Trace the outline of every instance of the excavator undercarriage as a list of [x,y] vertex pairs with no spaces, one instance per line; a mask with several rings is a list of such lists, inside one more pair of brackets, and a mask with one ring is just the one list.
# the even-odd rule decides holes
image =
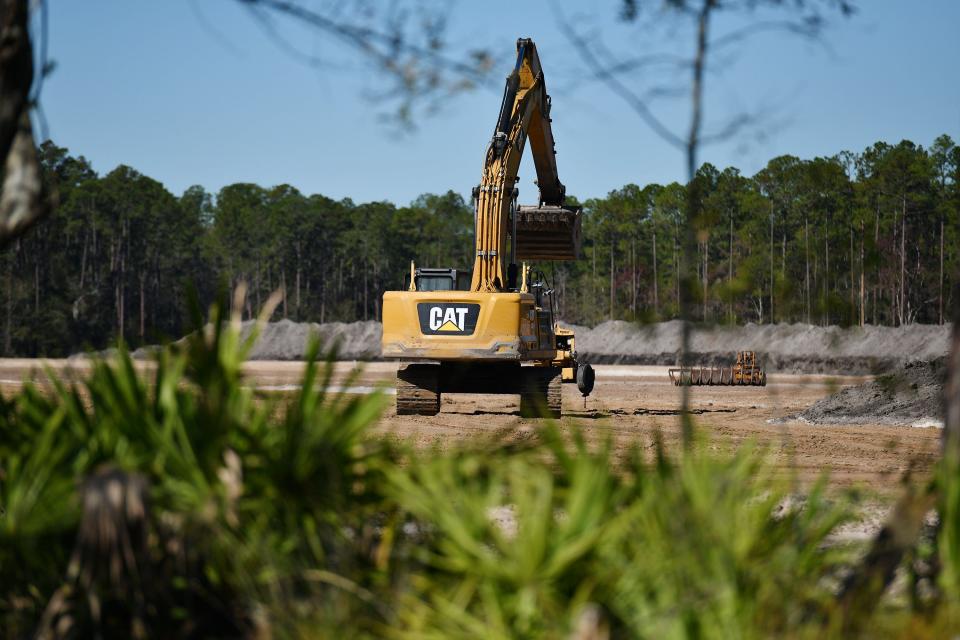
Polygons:
[[519,363],[475,364],[454,361],[434,362],[417,361],[400,364],[397,376],[397,395],[396,406],[398,415],[434,415],[439,412],[442,395],[446,393],[503,394],[520,395],[520,413],[525,417],[561,417],[561,368],[552,366],[523,366]]

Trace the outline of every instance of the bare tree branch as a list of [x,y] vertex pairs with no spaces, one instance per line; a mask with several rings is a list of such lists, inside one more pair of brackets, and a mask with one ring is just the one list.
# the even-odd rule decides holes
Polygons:
[[703,145],[713,144],[729,140],[739,134],[744,130],[758,123],[761,118],[757,114],[743,113],[735,115],[726,123],[715,132],[707,134],[703,134],[699,136],[699,143]]
[[658,136],[673,146],[682,149],[685,144],[683,140],[673,132],[661,121],[653,113],[645,100],[620,81],[616,74],[602,64],[584,38],[579,35],[567,20],[554,0],[553,6],[557,16],[560,28],[574,46],[582,59],[587,64],[595,78],[606,84],[608,88],[623,99]]
[[[678,68],[689,69],[689,123],[684,136],[672,131],[653,112],[650,106],[651,99],[671,93],[654,91],[644,94],[630,87],[620,78],[636,70],[629,65],[605,64],[597,54],[606,50],[598,37],[595,44],[573,28],[554,0],[553,7],[561,29],[587,65],[593,77],[601,80],[630,106],[656,135],[685,154],[688,182],[682,256],[680,263],[680,315],[683,325],[680,358],[682,366],[689,366],[689,349],[692,331],[689,315],[699,284],[693,276],[692,265],[695,248],[694,222],[702,205],[701,184],[695,179],[698,163],[698,151],[702,145],[724,141],[742,133],[744,129],[756,123],[758,116],[747,113],[736,114],[721,127],[710,134],[704,134],[705,76],[717,52],[760,32],[778,30],[809,38],[818,38],[825,22],[818,10],[821,1],[836,7],[846,16],[853,12],[852,3],[847,0],[795,0],[789,4],[774,0],[662,0],[660,19],[666,14],[672,14],[679,18],[675,23],[691,26],[694,40],[693,51],[688,61],[675,63]],[[711,21],[715,11],[749,13],[765,8],[785,10],[801,15],[795,20],[756,20],[715,39],[710,36]],[[690,394],[688,387],[683,386],[681,417],[685,447],[692,443],[693,425],[688,411]],[[636,0],[622,0],[620,16],[625,22],[636,22],[640,15],[640,3]],[[646,55],[633,60],[659,60],[656,56]]]
[[[689,57],[663,52],[655,52],[620,60],[604,46],[600,33],[590,37],[575,29],[554,1],[554,9],[560,27],[589,69],[588,80],[600,80],[625,101],[658,136],[673,146],[686,150],[689,136],[685,139],[667,127],[652,109],[652,102],[662,98],[674,98],[690,94],[689,84],[682,90],[672,87],[658,86],[642,91],[628,85],[624,78],[639,71],[664,70],[695,71],[696,54]],[[757,34],[778,32],[816,41],[826,48],[827,42],[821,37],[827,22],[818,10],[821,3],[837,9],[844,15],[851,15],[855,10],[851,2],[844,0],[800,0],[783,9],[800,13],[796,19],[754,21],[703,43],[702,51],[709,52],[710,62],[705,59],[700,71],[701,77],[730,64],[717,56]],[[664,0],[663,12],[657,15],[658,22],[647,25],[648,30],[663,24],[663,13],[671,12],[682,19],[674,25],[690,21],[696,31],[704,7],[710,5],[710,11],[751,13],[764,5],[763,1],[721,2],[713,0]],[[698,133],[697,146],[724,142],[759,124],[761,120],[759,112],[735,114],[709,134]],[[632,0],[623,0],[620,17],[628,23],[640,20],[640,4]],[[778,9],[779,3],[772,0],[770,6]],[[701,127],[704,121],[701,113]]]
[[269,13],[257,4],[248,4],[247,8],[250,15],[258,24],[263,32],[278,48],[297,60],[309,66],[316,68],[330,68],[334,66],[317,56],[303,52],[296,48],[285,38],[280,34]]
[[805,21],[772,20],[751,23],[727,33],[711,42],[709,46],[712,52],[716,52],[727,46],[741,43],[751,36],[766,32],[779,32],[821,41],[820,36],[822,29],[821,25],[811,24]]
[[396,120],[408,126],[415,104],[426,101],[429,109],[437,105],[436,99],[430,103],[431,96],[449,95],[488,84],[494,60],[484,49],[470,49],[462,60],[448,55],[444,36],[447,25],[446,9],[419,14],[414,32],[407,25],[414,20],[411,13],[395,3],[380,13],[381,27],[370,27],[362,20],[343,16],[341,5],[326,13],[311,9],[301,3],[289,0],[235,0],[248,8],[271,39],[280,42],[283,49],[315,66],[324,64],[317,56],[308,56],[290,46],[278,33],[270,15],[282,16],[325,33],[376,66],[380,71],[393,79],[394,86],[373,94],[378,100],[399,100]]

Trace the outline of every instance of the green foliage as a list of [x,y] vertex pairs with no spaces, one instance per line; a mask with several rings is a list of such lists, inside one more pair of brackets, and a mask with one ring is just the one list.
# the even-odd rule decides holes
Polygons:
[[654,637],[727,637],[778,636],[802,628],[807,619],[829,620],[830,596],[821,583],[835,567],[839,551],[824,544],[829,534],[848,517],[842,508],[832,506],[823,496],[824,484],[814,487],[802,505],[786,492],[785,482],[776,480],[762,464],[762,455],[748,447],[738,452],[732,459],[718,461],[700,453],[682,458],[676,465],[661,464],[644,485],[644,492],[628,512],[621,542],[605,561],[617,568],[614,608],[634,635]]
[[[3,298],[2,346],[5,354],[56,356],[124,341],[135,346],[180,337],[189,327],[187,285],[195,286],[204,305],[214,302],[219,284],[250,283],[241,311],[248,320],[274,290],[284,294],[272,317],[315,322],[379,319],[382,291],[399,288],[412,260],[421,266],[472,268],[474,214],[458,193],[425,194],[403,208],[387,202],[358,203],[304,194],[287,184],[268,188],[246,183],[230,184],[214,195],[195,185],[177,199],[159,183],[123,165],[99,177],[86,160],[48,142],[40,149],[47,180],[56,181],[62,202],[57,211],[0,255],[0,292]],[[699,198],[695,214],[694,319],[710,322],[803,322],[821,324],[939,322],[950,307],[960,244],[960,150],[948,136],[941,136],[927,149],[908,141],[876,144],[859,154],[844,152],[828,158],[777,157],[753,177],[704,164],[696,176]],[[559,312],[569,322],[593,325],[608,319],[665,320],[677,317],[687,186],[675,183],[642,187],[632,184],[585,202],[581,260],[540,266],[552,281]]]
[[[132,629],[145,625],[165,634],[196,633],[206,625],[225,625],[218,633],[252,628],[256,622],[252,606],[267,600],[285,606],[310,591],[304,567],[322,563],[344,568],[367,561],[351,532],[364,530],[382,492],[375,459],[389,455],[384,443],[366,443],[364,430],[383,408],[383,398],[328,394],[334,363],[308,362],[301,390],[288,403],[258,396],[243,381],[241,366],[255,336],[241,343],[234,323],[214,312],[211,324],[191,337],[183,347],[159,353],[149,379],[139,373],[125,350],[114,361],[99,360],[81,383],[65,383],[51,373],[47,389],[29,385],[13,400],[4,402],[0,430],[0,572],[5,576],[0,612],[10,629],[31,629],[47,606],[41,623],[70,618],[80,634],[128,618]],[[116,469],[118,484],[142,477],[149,487],[148,541],[142,549],[114,549],[98,555],[87,550],[78,504],[92,500],[86,479],[109,476]],[[149,583],[99,573],[118,562],[127,568],[123,575],[151,576]],[[112,619],[106,620],[83,592],[112,605]],[[124,539],[122,519],[105,538]],[[142,609],[133,606],[138,597],[151,605]]]
[[[417,558],[427,569],[411,581],[412,591],[401,596],[399,637],[456,637],[501,638],[553,636],[571,630],[582,607],[592,601],[600,575],[593,575],[602,539],[615,519],[624,493],[611,469],[609,447],[593,455],[579,440],[575,451],[569,453],[551,426],[545,434],[549,441],[544,450],[481,449],[450,456],[423,453],[392,473],[393,498],[421,523],[424,539],[418,543]],[[550,456],[546,465],[540,454]]]
[[316,362],[321,346],[314,343],[299,391],[288,396],[260,394],[245,382],[242,364],[256,336],[240,341],[238,308],[228,317],[218,312],[184,343],[159,352],[151,366],[139,369],[124,350],[114,360],[98,360],[83,378],[51,374],[44,386],[30,385],[0,405],[0,622],[9,638],[61,628],[77,636],[171,636],[246,635],[434,638],[687,637],[840,637],[842,628],[934,638],[957,627],[957,461],[945,461],[939,483],[944,526],[937,541],[943,568],[939,605],[916,612],[882,599],[857,610],[855,622],[836,605],[835,594],[860,557],[833,536],[857,509],[852,497],[826,493],[826,479],[797,495],[793,480],[765,464],[766,452],[751,445],[719,456],[704,442],[670,456],[661,445],[614,459],[610,440],[588,447],[579,428],[544,423],[534,438],[506,444],[498,437],[448,450],[415,450],[371,433],[386,398],[334,392],[334,361]]
[[555,428],[546,428],[543,447],[517,452],[474,451],[454,457],[429,454],[395,473],[396,500],[427,525],[418,555],[431,571],[412,582],[413,590],[402,600],[400,637],[565,637],[597,608],[616,637],[750,637],[793,632],[814,620],[828,624],[831,596],[821,583],[835,568],[840,551],[823,547],[828,535],[849,516],[824,498],[822,483],[812,490],[802,505],[791,502],[782,481],[775,480],[763,463],[763,453],[747,446],[730,459],[713,459],[704,448],[671,462],[661,451],[652,466],[634,455],[630,463],[614,472],[609,446],[590,452],[575,432],[572,444],[560,438]]
[[945,448],[946,454],[941,461],[938,480],[940,492],[939,513],[942,527],[939,543],[940,560],[944,569],[942,575],[942,588],[948,600],[954,606],[950,612],[956,624],[960,626],[960,452],[956,440],[959,436],[953,432]]

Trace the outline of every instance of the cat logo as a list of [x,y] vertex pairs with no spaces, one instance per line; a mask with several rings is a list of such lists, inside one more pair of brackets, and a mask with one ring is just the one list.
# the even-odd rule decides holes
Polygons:
[[418,308],[418,314],[422,333],[426,335],[472,335],[475,330],[479,313],[480,305],[475,303],[419,303]]

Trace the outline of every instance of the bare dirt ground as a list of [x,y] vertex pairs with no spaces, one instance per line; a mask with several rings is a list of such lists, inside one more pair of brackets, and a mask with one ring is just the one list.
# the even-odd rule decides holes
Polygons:
[[[912,468],[915,480],[927,476],[938,455],[940,433],[939,428],[864,424],[816,425],[782,419],[794,415],[841,388],[864,382],[867,377],[771,374],[767,387],[692,387],[691,403],[699,433],[707,437],[711,449],[725,452],[751,440],[769,449],[773,465],[787,474],[796,473],[800,490],[826,471],[834,488],[859,487],[883,500],[896,494],[904,473]],[[652,453],[658,432],[669,450],[679,448],[681,433],[679,420],[680,388],[670,385],[665,366],[599,365],[594,394],[585,403],[573,385],[564,385],[564,429],[578,423],[589,441],[598,442],[612,437],[615,453],[623,456],[633,445]],[[391,406],[375,428],[389,437],[411,441],[420,447],[450,448],[467,440],[500,436],[517,439],[535,437],[539,421],[519,418],[518,397],[454,395],[443,397],[441,413],[435,417],[397,416]],[[388,362],[359,363],[337,362],[335,384],[348,393],[368,393],[380,387],[391,393],[396,365]],[[45,361],[22,359],[0,359],[0,388],[6,396],[20,387],[24,378],[43,377],[42,362],[66,379],[82,373],[90,365],[82,359]],[[249,361],[246,368],[251,385],[266,392],[295,391],[304,364],[298,362]],[[362,372],[352,381],[347,376],[358,367]],[[152,367],[148,361],[136,364],[147,372]]]
[[[711,450],[728,451],[751,440],[768,449],[774,465],[785,473],[795,471],[800,484],[807,485],[826,471],[834,488],[857,486],[880,495],[896,493],[904,473],[912,468],[918,480],[928,474],[938,455],[940,429],[889,425],[814,425],[797,421],[781,421],[841,388],[863,382],[866,378],[810,375],[773,375],[766,387],[691,387],[691,406],[699,432],[707,438]],[[590,442],[612,437],[615,452],[622,455],[635,445],[653,453],[658,432],[669,450],[681,446],[680,389],[669,382],[665,367],[645,366],[599,365],[596,388],[585,404],[574,385],[564,385],[564,424],[578,423]],[[443,397],[441,413],[437,417],[397,416],[391,409],[377,427],[400,438],[413,438],[419,446],[451,447],[459,442],[505,430],[509,437],[523,438],[535,435],[537,421],[520,419],[518,399],[511,396],[459,396]],[[388,366],[385,375],[390,376],[394,368]]]

